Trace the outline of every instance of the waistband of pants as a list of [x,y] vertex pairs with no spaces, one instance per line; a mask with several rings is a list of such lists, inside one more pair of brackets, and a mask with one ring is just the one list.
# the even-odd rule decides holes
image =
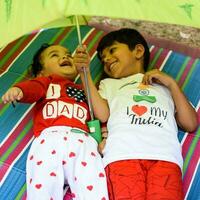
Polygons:
[[66,126],[52,126],[50,127],[49,127],[43,130],[41,133],[46,132],[57,132],[62,131],[60,132],[67,131],[75,133],[88,134],[86,131],[79,128]]

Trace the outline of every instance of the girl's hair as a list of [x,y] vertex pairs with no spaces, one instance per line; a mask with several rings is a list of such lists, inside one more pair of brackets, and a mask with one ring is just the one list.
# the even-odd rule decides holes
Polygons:
[[51,46],[53,46],[46,43],[42,44],[41,46],[34,55],[33,58],[33,63],[31,65],[31,71],[33,76],[36,77],[42,69],[43,67],[41,61],[41,55],[44,50]]
[[146,72],[148,67],[150,56],[150,54],[148,45],[145,39],[144,38],[137,30],[128,28],[124,28],[114,31],[111,32],[105,35],[100,41],[97,48],[97,54],[99,59],[101,60],[101,56],[104,49],[114,44],[114,42],[117,42],[127,44],[130,50],[133,50],[137,44],[141,44],[143,45],[145,50],[144,55],[144,69]]

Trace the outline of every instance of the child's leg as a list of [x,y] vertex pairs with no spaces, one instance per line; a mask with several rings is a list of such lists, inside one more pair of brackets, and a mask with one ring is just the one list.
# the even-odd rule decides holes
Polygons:
[[104,168],[102,163],[102,159],[97,151],[97,144],[95,140],[91,137],[82,133],[77,133],[71,132],[66,139],[68,143],[64,160],[65,162],[65,175],[67,178],[71,190],[72,196],[74,200],[108,200],[107,187],[106,178]]
[[33,141],[27,160],[27,200],[33,200],[56,199],[63,200],[63,194],[64,176],[62,164],[61,165],[62,159],[62,143],[61,138],[59,134],[55,132],[47,131],[48,132],[43,132],[40,136]]
[[135,199],[140,200],[144,200],[145,198],[145,175],[146,175],[141,166],[139,160],[127,160],[123,161],[120,161],[114,162],[110,164],[106,167],[106,171],[107,177],[109,196],[110,200],[117,200],[122,199],[131,200]]
[[177,200],[183,200],[182,183],[182,178],[181,171],[178,165],[175,164],[170,162],[160,161],[156,161],[156,163],[148,170],[147,183],[147,189],[148,187],[147,196],[147,200],[158,200],[162,199]]

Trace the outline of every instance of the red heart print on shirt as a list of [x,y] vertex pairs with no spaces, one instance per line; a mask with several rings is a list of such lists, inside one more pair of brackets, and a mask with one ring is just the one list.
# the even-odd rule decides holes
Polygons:
[[147,107],[145,106],[135,105],[133,106],[132,107],[132,111],[138,115],[141,116],[145,113],[147,112]]

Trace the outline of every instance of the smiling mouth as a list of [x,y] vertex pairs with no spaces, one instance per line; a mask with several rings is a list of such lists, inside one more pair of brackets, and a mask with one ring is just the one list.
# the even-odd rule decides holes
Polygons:
[[117,63],[118,62],[114,62],[109,65],[109,70],[112,71],[113,71]]
[[67,66],[71,67],[72,65],[72,63],[68,61],[64,61],[64,62],[60,64],[60,67],[69,67]]

